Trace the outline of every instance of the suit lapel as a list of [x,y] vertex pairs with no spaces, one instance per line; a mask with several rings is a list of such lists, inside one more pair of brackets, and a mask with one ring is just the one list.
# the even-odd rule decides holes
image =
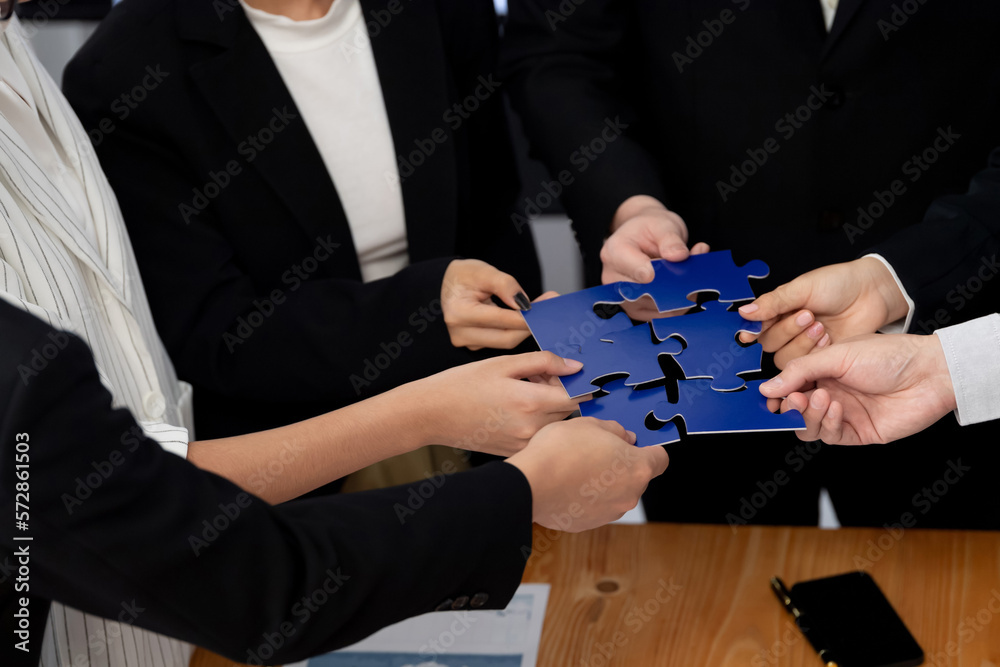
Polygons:
[[[418,261],[451,253],[455,246],[457,203],[455,136],[445,119],[452,97],[445,77],[448,69],[443,50],[443,41],[433,2],[414,0],[384,27],[370,18],[387,6],[386,0],[361,0],[362,9],[366,19],[398,162],[406,220],[410,261]],[[435,130],[447,132],[449,140],[437,144],[430,138]],[[434,144],[433,153],[428,155],[416,142],[426,147]]]
[[825,42],[821,56],[821,60],[825,60],[835,45],[842,37],[846,29],[865,0],[839,0],[830,31]]
[[102,280],[127,307],[131,305],[130,295],[126,288],[124,275],[127,239],[123,235],[117,204],[83,130],[65,100],[47,75],[39,73],[39,66],[24,46],[19,30],[8,36],[13,56],[31,91],[41,119],[52,131],[56,141],[69,159],[70,167],[83,184],[96,229],[97,248],[86,231],[84,221],[75,219],[73,211],[64,194],[38,163],[29,147],[11,124],[0,116],[0,132],[4,146],[3,166],[23,203],[32,211],[36,220],[62,241],[64,245]]
[[[232,139],[234,155],[241,145],[247,152],[240,152],[287,206],[295,221],[310,239],[333,234],[346,246],[340,261],[353,264],[358,280],[360,273],[346,216],[333,183],[306,125],[265,46],[240,7],[235,7],[220,20],[211,8],[212,3],[196,0],[178,3],[178,19],[182,38],[212,42],[222,47],[221,52],[193,64],[189,71],[196,86]],[[260,137],[261,151],[247,143],[249,137]],[[265,146],[262,139],[276,127],[282,127]],[[253,160],[248,158],[252,148]]]

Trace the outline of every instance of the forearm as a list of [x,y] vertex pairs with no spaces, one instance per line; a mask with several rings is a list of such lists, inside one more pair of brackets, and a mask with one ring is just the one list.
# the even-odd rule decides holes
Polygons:
[[[922,222],[899,232],[869,251],[881,255],[894,268],[902,284],[915,303],[913,333],[928,333],[935,328],[989,313],[992,309],[990,297],[983,295],[998,288],[990,279],[998,270],[996,256],[1000,248],[1000,149],[992,152],[988,167],[973,177],[967,194],[941,197],[931,205]],[[976,283],[986,288],[982,291],[970,289]]]
[[275,429],[239,436],[194,442],[189,447],[188,460],[201,468],[215,473],[273,504],[289,500],[381,460],[416,449],[431,442],[428,419],[417,389],[409,384],[383,394],[311,419]]
[[[645,194],[665,202],[666,196],[657,161],[637,137],[642,121],[634,106],[627,73],[619,70],[623,46],[631,40],[631,4],[612,0],[592,0],[576,9],[571,18],[553,31],[547,18],[559,9],[558,0],[525,0],[510,4],[508,23],[505,29],[504,77],[508,81],[512,105],[521,118],[534,154],[545,163],[553,177],[567,183],[561,198],[575,224],[583,252],[597,254],[605,237],[611,232],[610,223],[618,207],[631,196]],[[591,148],[592,143],[603,148],[598,156]]]

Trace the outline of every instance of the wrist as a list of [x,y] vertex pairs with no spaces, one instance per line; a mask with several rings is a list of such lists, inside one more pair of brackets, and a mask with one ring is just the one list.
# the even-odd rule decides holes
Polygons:
[[927,335],[915,337],[921,340],[924,350],[924,354],[927,364],[927,376],[930,380],[935,391],[942,401],[949,412],[955,411],[957,407],[957,399],[942,341],[937,335]]
[[386,413],[390,410],[398,414],[406,425],[407,436],[405,440],[413,444],[409,449],[414,449],[433,444],[444,444],[447,440],[445,412],[441,407],[447,401],[433,400],[434,397],[441,398],[441,393],[431,386],[434,375],[426,378],[401,385],[372,399],[386,399]]
[[866,268],[866,273],[871,276],[870,284],[876,291],[884,305],[886,313],[885,320],[880,328],[906,318],[910,308],[897,280],[892,271],[885,262],[873,257],[865,257],[855,260]]
[[531,492],[532,505],[532,521],[539,524],[539,517],[543,510],[543,503],[541,499],[541,489],[539,488],[540,482],[530,458],[525,456],[523,450],[505,459],[505,463],[509,464],[517,468],[527,481]]

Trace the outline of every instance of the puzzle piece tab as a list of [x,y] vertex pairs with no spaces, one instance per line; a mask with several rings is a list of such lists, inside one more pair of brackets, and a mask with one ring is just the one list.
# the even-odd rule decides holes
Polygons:
[[678,403],[672,404],[664,401],[655,407],[654,416],[661,421],[668,421],[678,416],[683,417],[687,434],[707,434],[770,431],[805,430],[805,423],[801,413],[794,411],[778,414],[771,413],[767,407],[767,400],[758,389],[765,380],[756,380],[746,383],[745,390],[732,392],[715,392],[708,380],[680,380],[678,384],[679,394]]
[[573,350],[564,356],[581,361],[585,366],[579,373],[561,378],[570,397],[582,396],[596,391],[596,385],[600,380],[619,374],[627,375],[625,385],[630,387],[655,381],[665,377],[657,359],[662,354],[678,354],[684,349],[681,341],[675,338],[654,342],[649,324],[643,323],[623,330],[610,333],[600,340],[586,343],[581,350]]
[[645,423],[647,416],[663,404],[670,405],[666,400],[667,396],[664,388],[635,389],[625,386],[624,380],[619,379],[606,384],[603,388],[609,392],[606,396],[602,396],[580,404],[581,415],[615,421],[637,434],[636,447],[645,447],[672,443],[680,440],[680,435],[676,426],[668,421],[663,427],[655,431],[646,428]]
[[704,311],[681,316],[655,319],[651,324],[656,337],[661,340],[680,339],[687,345],[675,358],[687,379],[708,378],[712,380],[711,387],[717,391],[734,391],[742,388],[746,382],[738,375],[761,370],[762,347],[757,343],[744,348],[735,341],[738,332],[757,334],[761,333],[762,323],[745,320],[738,313],[726,310],[726,304],[716,301],[703,303]]
[[769,267],[762,260],[754,260],[740,267],[733,262],[731,250],[694,255],[681,262],[668,262],[664,260],[653,260],[655,275],[654,280],[648,284],[625,282],[619,283],[621,296],[627,301],[634,301],[645,295],[651,296],[660,312],[671,312],[692,307],[695,297],[698,292],[715,292],[719,294],[718,301],[731,302],[756,298],[749,284],[749,278],[765,278],[769,273]]

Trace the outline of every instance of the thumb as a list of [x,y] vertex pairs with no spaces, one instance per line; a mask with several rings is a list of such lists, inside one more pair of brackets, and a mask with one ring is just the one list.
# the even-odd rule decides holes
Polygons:
[[581,417],[575,421],[581,425],[590,428],[599,428],[613,435],[630,444],[634,444],[635,440],[635,434],[628,431],[618,422],[611,420],[603,420],[590,417]]
[[602,251],[602,258],[604,266],[604,271],[602,275],[602,282],[607,283],[622,280],[643,284],[651,282],[656,275],[649,255],[633,242],[625,241],[620,242],[612,237],[606,243]]
[[690,252],[685,242],[681,236],[674,232],[663,235],[658,241],[658,249],[660,257],[672,262],[679,262],[689,258]]
[[774,290],[761,296],[751,303],[739,308],[739,314],[750,321],[770,321],[784,314],[804,308],[808,299],[809,291],[806,281],[796,278],[795,280],[780,286]]
[[530,310],[530,302],[525,294],[523,289],[514,277],[488,264],[484,264],[477,273],[477,287],[480,291],[494,295],[509,307],[517,311]]
[[519,379],[528,378],[537,375],[567,376],[578,372],[583,368],[583,363],[573,359],[563,358],[549,351],[539,351],[510,356],[506,358],[508,365],[507,372],[510,377]]
[[840,377],[843,373],[843,368],[850,345],[846,344],[832,346],[795,359],[789,362],[781,373],[759,387],[763,395],[769,397],[782,397],[797,392],[821,379]]
[[669,457],[664,447],[660,446],[643,447],[639,450],[643,456],[647,456],[652,472],[651,479],[660,476],[666,469],[669,463]]

